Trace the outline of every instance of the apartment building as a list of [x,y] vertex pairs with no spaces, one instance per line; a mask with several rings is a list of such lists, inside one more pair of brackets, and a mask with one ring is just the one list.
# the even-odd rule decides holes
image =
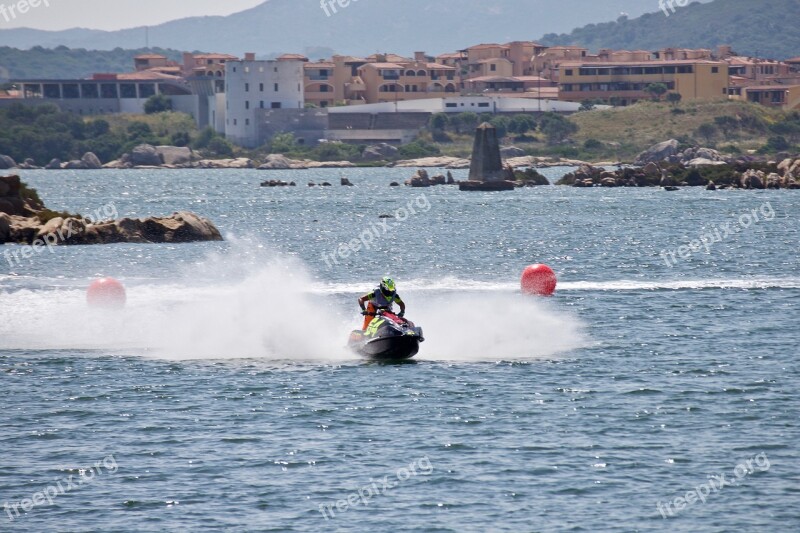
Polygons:
[[365,103],[372,103],[393,102],[418,99],[427,99],[452,95],[460,90],[460,81],[457,68],[428,61],[424,53],[417,52],[414,59],[390,62],[368,62],[357,69],[358,77],[363,83],[363,98]]
[[257,119],[259,110],[272,109],[304,109],[303,79],[305,62],[300,58],[286,57],[275,60],[255,60],[255,54],[246,54],[245,60],[225,61],[225,134],[228,139],[242,146],[249,147],[256,147],[261,140],[259,135],[260,125]]
[[727,98],[729,75],[728,64],[723,61],[689,60],[668,61],[654,60],[655,61],[606,63],[588,62],[566,62],[560,64],[559,89],[559,98],[564,101],[580,102],[586,100],[614,101],[617,105],[629,105],[652,96],[645,90],[652,84],[664,84],[670,92],[677,92],[685,99],[704,99]]
[[365,103],[365,96],[366,86],[359,76],[358,69],[369,61],[367,59],[350,56],[335,55],[329,60],[306,63],[304,69],[305,102],[323,108],[335,105],[348,105]]

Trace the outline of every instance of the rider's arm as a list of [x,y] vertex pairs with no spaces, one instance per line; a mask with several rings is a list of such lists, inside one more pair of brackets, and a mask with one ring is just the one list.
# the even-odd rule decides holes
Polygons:
[[362,311],[366,311],[366,308],[365,303],[372,299],[372,295],[371,292],[361,297],[358,301],[360,307]]
[[400,312],[404,314],[406,309],[406,305],[405,304],[399,296],[396,299],[396,301],[400,309]]

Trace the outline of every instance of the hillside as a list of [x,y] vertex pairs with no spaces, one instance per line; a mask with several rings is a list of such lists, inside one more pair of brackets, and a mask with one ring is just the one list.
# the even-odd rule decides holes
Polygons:
[[579,45],[595,50],[602,48],[655,50],[664,47],[673,46],[716,49],[720,44],[729,44],[740,54],[779,59],[786,59],[800,55],[800,34],[797,30],[797,22],[800,18],[800,0],[759,0],[756,4],[750,0],[715,0],[706,4],[695,3],[685,7],[676,7],[676,11],[668,17],[661,11],[632,19],[621,18],[616,22],[589,25],[575,30],[568,34],[547,34],[541,40],[544,45]]
[[62,46],[55,49],[48,49],[37,47],[27,50],[4,47],[0,47],[0,66],[6,68],[8,77],[12,79],[21,79],[42,78],[47,79],[84,78],[96,73],[111,73],[130,72],[133,68],[135,56],[144,53],[159,53],[179,62],[181,58],[181,52],[173,50],[153,49],[97,51],[88,51],[84,49],[70,49]]
[[[501,42],[532,39],[547,32],[564,32],[582,24],[614,20],[624,11],[634,17],[657,8],[656,4],[639,0],[563,0],[557,3],[547,0],[447,0],[440,2],[425,0],[363,0],[326,17],[317,0],[268,0],[257,7],[225,17],[192,17],[150,27],[149,40],[151,46],[184,50],[206,50],[240,55],[248,51],[263,55],[285,52],[302,52],[315,47],[329,47],[340,53],[366,55],[380,51],[410,54],[418,50],[434,53],[448,52],[482,42]],[[18,48],[67,46],[71,48],[110,50],[117,48],[135,49],[145,46],[145,28],[134,28],[113,32],[79,29],[57,32],[22,29],[0,30],[0,44]]]

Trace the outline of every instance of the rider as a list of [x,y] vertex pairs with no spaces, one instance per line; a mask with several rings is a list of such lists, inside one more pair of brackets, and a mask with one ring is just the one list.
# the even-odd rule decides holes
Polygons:
[[[362,330],[366,330],[373,319],[377,310],[386,310],[391,311],[393,303],[397,303],[400,308],[400,312],[397,316],[401,318],[404,317],[406,308],[405,304],[397,293],[394,280],[388,277],[384,277],[381,282],[379,288],[361,297],[358,301],[360,307],[365,318]],[[365,303],[369,303],[366,308]]]

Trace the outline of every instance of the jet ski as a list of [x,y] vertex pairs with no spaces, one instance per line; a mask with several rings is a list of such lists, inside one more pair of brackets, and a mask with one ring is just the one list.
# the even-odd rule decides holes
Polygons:
[[387,310],[379,310],[365,331],[357,330],[351,333],[348,345],[350,349],[364,357],[377,361],[390,362],[404,361],[413,357],[418,353],[420,343],[424,341],[422,329],[410,321],[400,317]]

